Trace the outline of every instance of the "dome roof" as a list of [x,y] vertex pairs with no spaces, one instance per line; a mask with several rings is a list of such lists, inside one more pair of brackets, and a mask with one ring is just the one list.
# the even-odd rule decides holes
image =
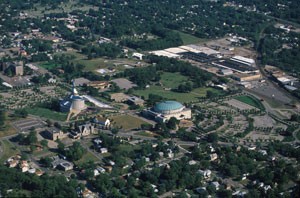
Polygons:
[[161,113],[168,111],[172,111],[180,109],[184,107],[182,104],[176,101],[165,101],[163,102],[158,103],[154,106],[154,110],[157,112],[163,112]]

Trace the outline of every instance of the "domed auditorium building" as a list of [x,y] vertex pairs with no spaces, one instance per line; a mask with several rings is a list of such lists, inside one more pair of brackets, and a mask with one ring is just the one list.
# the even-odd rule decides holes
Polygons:
[[168,121],[171,117],[174,117],[179,120],[186,119],[191,119],[191,109],[187,108],[183,105],[180,103],[176,101],[166,101],[162,102],[155,104],[155,106],[149,109],[147,109],[143,111],[143,115],[144,115],[159,122],[164,122]]

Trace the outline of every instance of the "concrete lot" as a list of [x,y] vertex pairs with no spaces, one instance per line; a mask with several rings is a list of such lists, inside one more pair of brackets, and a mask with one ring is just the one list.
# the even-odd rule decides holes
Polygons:
[[253,117],[254,121],[254,127],[273,127],[276,123],[277,122],[270,117],[271,116],[265,115],[263,116],[257,116]]
[[122,89],[128,90],[129,89],[137,86],[137,85],[128,80],[124,78],[121,78],[117,79],[111,80],[117,84],[117,86],[118,86]]
[[288,103],[290,103],[292,100],[284,93],[273,85],[274,84],[268,83],[266,83],[265,86],[256,87],[252,89],[252,91],[261,95],[268,98],[272,98],[272,99],[285,104]]
[[238,108],[240,110],[249,110],[254,109],[256,108],[252,106],[245,103],[239,101],[235,99],[231,99],[231,100],[224,102],[226,103],[233,107]]
[[44,127],[44,123],[40,120],[35,118],[26,118],[28,119],[23,119],[12,123],[15,128],[16,128],[18,132],[28,132],[33,126],[35,129]]

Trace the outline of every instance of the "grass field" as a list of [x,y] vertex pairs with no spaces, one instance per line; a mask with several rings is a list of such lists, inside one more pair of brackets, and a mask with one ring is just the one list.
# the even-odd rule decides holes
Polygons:
[[235,98],[235,99],[247,104],[257,108],[263,110],[265,109],[262,103],[257,99],[253,97],[247,96],[238,96],[236,97]]
[[42,117],[48,119],[60,121],[65,121],[67,118],[67,114],[65,113],[57,112],[49,110],[49,109],[37,107],[33,107],[35,108],[26,109],[28,113],[33,115]]
[[120,151],[128,152],[128,153],[138,149],[141,147],[138,145],[132,146],[134,145],[128,144],[121,144],[116,148]]
[[189,34],[184,33],[179,31],[175,31],[178,32],[182,40],[184,45],[193,44],[194,44],[205,41],[205,39],[202,39]]
[[98,158],[96,158],[93,154],[88,151],[82,156],[83,157],[79,160],[74,162],[77,166],[79,166],[86,162],[90,161],[94,161],[95,162],[99,161]]
[[175,73],[165,72],[161,75],[161,83],[162,83],[164,87],[171,88],[173,89],[178,87],[181,84],[188,81],[188,77],[184,76],[179,73]]
[[105,68],[110,65],[109,64],[105,62],[105,60],[101,58],[98,58],[89,60],[87,59],[75,60],[75,62],[81,64],[85,66],[84,70],[87,71],[94,71],[101,68]]
[[136,60],[134,59],[120,58],[114,59],[96,58],[92,59],[88,59],[87,56],[86,56],[75,51],[71,51],[73,52],[66,52],[63,54],[67,55],[71,55],[75,58],[69,61],[75,64],[80,64],[84,66],[84,71],[89,71],[94,72],[97,74],[99,73],[95,71],[98,69],[113,68],[117,70],[118,71],[122,71],[126,69],[127,68],[123,66],[126,65],[134,65],[136,62]]
[[0,156],[0,163],[3,164],[8,158],[12,156],[21,153],[7,140],[2,140],[0,143],[1,143],[1,147],[3,151]]
[[169,100],[175,100],[181,102],[190,102],[197,101],[201,98],[206,97],[206,94],[208,90],[210,90],[221,95],[222,95],[222,91],[211,88],[198,88],[189,93],[180,93],[172,91],[166,90],[159,86],[150,86],[152,87],[142,90],[135,90],[134,93],[135,95],[142,96],[146,99],[148,98],[148,96],[150,93],[162,96],[164,98],[165,98]]
[[15,129],[11,126],[11,123],[10,125],[7,121],[6,124],[5,128],[0,130],[0,137],[3,137],[12,135],[17,133]]
[[48,69],[52,69],[56,67],[57,67],[57,65],[53,63],[45,62],[40,64],[39,65],[39,66],[45,69],[50,70]]
[[136,128],[140,128],[141,126],[141,124],[147,124],[147,122],[143,121],[143,120],[136,117],[135,117],[128,115],[118,115],[120,116],[116,116],[109,118],[113,121],[112,122],[113,127],[120,127],[124,130],[128,130]]

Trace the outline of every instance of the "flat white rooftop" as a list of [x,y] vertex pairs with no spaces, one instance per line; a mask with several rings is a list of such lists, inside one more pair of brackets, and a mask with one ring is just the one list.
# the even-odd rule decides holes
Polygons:
[[175,58],[180,57],[179,55],[168,52],[164,50],[156,50],[158,51],[153,51],[149,53],[159,56],[163,56],[171,58]]
[[181,53],[187,52],[188,51],[178,47],[173,47],[175,48],[169,48],[165,49],[165,51],[176,54]]
[[255,60],[253,59],[247,58],[240,56],[235,56],[230,59],[233,60],[244,62],[250,64],[254,64],[255,62]]
[[219,54],[220,54],[220,52],[207,47],[194,45],[187,45],[190,47],[203,53],[208,55]]

